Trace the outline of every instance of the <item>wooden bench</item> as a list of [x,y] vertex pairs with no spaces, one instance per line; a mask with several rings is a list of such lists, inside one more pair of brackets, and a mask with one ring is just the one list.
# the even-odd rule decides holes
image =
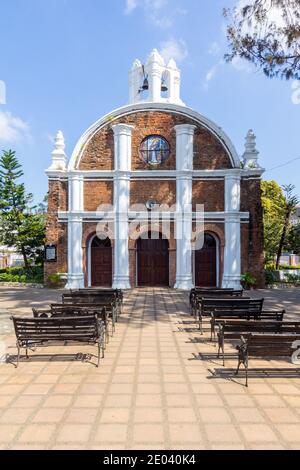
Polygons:
[[95,306],[99,306],[106,307],[107,310],[112,319],[113,327],[113,331],[115,328],[115,324],[118,320],[118,317],[120,313],[120,306],[117,302],[115,297],[110,295],[98,296],[91,296],[87,294],[75,293],[64,293],[62,296],[62,304],[80,305],[89,306],[87,305]]
[[98,345],[97,367],[99,366],[100,360],[100,352],[102,347],[102,354],[104,354],[104,350],[102,346],[103,342],[101,339],[101,333],[98,320],[96,316],[71,317],[59,318],[21,318],[12,316],[17,342],[17,368],[19,364],[20,354],[21,347],[26,349],[26,356],[28,359],[28,349],[47,346],[75,344]]
[[264,358],[287,357],[292,358],[293,355],[298,347],[294,344],[300,341],[300,335],[298,326],[295,326],[294,333],[287,332],[271,334],[250,333],[250,334],[242,337],[240,345],[237,346],[238,354],[238,366],[235,375],[238,375],[241,363],[244,365],[246,372],[246,386],[248,386],[248,370],[249,358],[255,357]]
[[[59,309],[63,309],[63,307],[67,308],[71,310],[73,309],[76,317],[77,313],[75,312],[84,312],[88,313],[101,315],[105,308],[105,316],[106,318],[105,323],[108,329],[108,325],[109,319],[111,322],[111,334],[113,335],[115,331],[115,326],[117,319],[117,310],[115,304],[107,301],[99,301],[99,303],[75,303],[51,304],[50,307],[53,312],[59,313]],[[109,334],[109,330],[107,329],[107,330]]]
[[241,316],[241,318],[245,318],[245,312],[248,311],[249,313],[249,318],[254,315],[262,311],[264,299],[252,299],[244,297],[242,298],[205,298],[207,297],[197,300],[197,309],[199,324],[199,328],[202,334],[203,332],[202,325],[203,317],[212,317],[213,313],[215,317],[219,314],[221,315],[223,311],[227,313],[232,311],[235,318],[239,318],[239,313]]
[[123,303],[123,294],[122,290],[118,289],[106,288],[85,288],[83,289],[72,289],[68,291],[70,293],[74,295],[81,295],[89,297],[92,301],[94,297],[102,297],[111,296],[116,301],[117,305],[119,308],[121,314],[121,310]]
[[[34,318],[44,318],[67,317],[90,316],[96,316],[100,321],[100,328],[104,327],[105,344],[109,342],[109,316],[106,307],[101,305],[87,305],[82,304],[78,305],[68,304],[50,304],[50,309],[40,309],[32,308]],[[113,326],[112,328],[112,334],[113,332]]]
[[250,299],[249,307],[244,310],[241,308],[230,308],[228,309],[220,307],[215,309],[211,314],[211,340],[214,336],[215,339],[216,325],[222,320],[227,320],[234,319],[243,321],[258,320],[266,320],[283,321],[285,310],[276,311],[268,310],[262,310],[263,306],[263,303],[253,303],[252,299]]
[[217,323],[218,329],[218,359],[222,351],[223,365],[225,365],[225,358],[224,347],[225,341],[240,340],[241,336],[251,332],[272,333],[280,332],[284,328],[288,329],[289,327],[294,328],[295,325],[299,325],[300,330],[300,322],[283,322],[285,311],[271,312],[263,312],[262,319],[252,320],[223,320]]
[[217,288],[196,288],[198,287],[191,289],[189,299],[191,312],[195,315],[196,313],[196,303],[197,299],[205,297],[211,297],[209,298],[216,297],[243,297],[243,290],[237,290],[229,288],[223,288],[225,289]]

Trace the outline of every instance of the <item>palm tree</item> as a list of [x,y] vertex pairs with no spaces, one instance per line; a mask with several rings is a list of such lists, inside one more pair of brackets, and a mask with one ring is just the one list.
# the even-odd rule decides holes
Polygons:
[[276,263],[276,270],[280,269],[279,268],[280,260],[282,253],[284,244],[285,244],[287,233],[289,227],[291,215],[294,213],[299,202],[299,197],[293,194],[295,186],[291,185],[285,185],[281,188],[283,188],[285,195],[284,216],[284,223],[280,240],[278,248]]

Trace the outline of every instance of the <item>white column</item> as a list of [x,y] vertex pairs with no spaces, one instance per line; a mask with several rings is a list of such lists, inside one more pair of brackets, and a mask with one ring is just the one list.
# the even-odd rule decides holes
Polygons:
[[113,287],[121,289],[130,289],[129,272],[129,259],[128,236],[128,217],[129,201],[130,183],[131,157],[131,139],[133,127],[125,124],[118,124],[113,126],[115,146],[114,158],[115,158],[114,193],[115,227],[114,265]]
[[232,173],[225,176],[225,237],[224,260],[224,269],[222,287],[240,289],[241,287],[240,281],[241,275],[241,232],[239,210],[240,212],[240,174]]
[[153,102],[160,102],[161,100],[161,76],[162,78],[161,69],[158,67],[154,66],[151,71],[150,75],[149,76],[149,100]]
[[68,280],[66,288],[71,289],[83,288],[84,286],[83,259],[82,240],[82,219],[80,212],[84,210],[83,193],[83,177],[72,173],[69,177],[69,208],[68,231]]
[[176,281],[175,288],[180,289],[188,290],[193,287],[192,272],[192,253],[191,246],[192,224],[192,181],[193,159],[193,149],[194,131],[196,127],[191,125],[180,125],[175,126],[176,134],[176,165],[177,169],[176,200],[177,213],[176,216]]

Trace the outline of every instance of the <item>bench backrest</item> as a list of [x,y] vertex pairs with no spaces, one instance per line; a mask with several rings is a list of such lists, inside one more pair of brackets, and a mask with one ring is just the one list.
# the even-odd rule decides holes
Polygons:
[[59,304],[50,304],[50,309],[39,309],[33,308],[33,314],[35,318],[43,318],[66,317],[91,316],[95,315],[102,320],[106,320],[108,315],[106,307],[89,305],[85,306],[85,305]]
[[116,303],[116,297],[114,293],[110,293],[96,294],[88,292],[83,293],[79,292],[70,292],[62,294],[62,303],[69,303],[92,304],[109,304]]
[[251,333],[248,335],[243,336],[243,338],[248,355],[252,356],[261,357],[271,357],[290,356],[294,353],[295,349],[292,348],[294,342],[300,340],[300,334],[296,333],[292,334],[287,333],[279,334],[278,333],[270,334]]
[[195,288],[190,291],[190,300],[191,300],[196,297],[196,298],[201,297],[242,297],[243,295],[243,290],[226,289],[210,288],[212,289],[206,288]]
[[98,326],[98,322],[95,316],[85,316],[81,317],[51,318],[22,318],[12,317],[17,339],[20,343],[29,341],[33,342],[52,341],[96,341],[99,335]]
[[250,299],[250,308],[251,312],[256,312],[260,313],[262,311],[264,302],[264,298],[260,298],[262,299]]
[[74,295],[80,294],[90,296],[90,295],[94,296],[98,296],[111,295],[113,296],[120,301],[123,299],[123,294],[122,290],[118,289],[106,288],[85,288],[83,289],[71,289],[67,292],[65,293],[76,294]]
[[220,324],[220,330],[225,334],[235,333],[240,334],[247,332],[276,333],[300,333],[300,322],[286,322],[270,320],[270,321],[259,320],[241,321],[234,321],[226,320]]
[[201,299],[200,304],[201,314],[210,316],[212,312],[220,312],[225,311],[229,313],[229,311],[233,311],[234,313],[238,314],[239,311],[244,312],[250,309],[250,300],[252,299],[246,298],[238,298],[240,299],[232,298],[207,298],[205,297]]

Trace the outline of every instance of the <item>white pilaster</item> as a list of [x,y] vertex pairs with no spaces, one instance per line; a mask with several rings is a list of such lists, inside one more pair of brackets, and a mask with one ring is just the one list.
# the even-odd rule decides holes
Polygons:
[[125,124],[118,124],[113,126],[115,146],[115,154],[114,197],[115,221],[115,234],[114,257],[114,265],[113,288],[130,289],[129,271],[128,227],[129,194],[130,190],[130,177],[129,173],[131,169],[131,140],[133,127]]
[[82,218],[77,214],[83,211],[84,207],[83,188],[83,177],[72,173],[69,178],[69,209],[70,217],[68,221],[68,280],[66,288],[71,289],[84,288],[83,260],[82,239]]
[[225,237],[224,260],[224,269],[222,285],[223,288],[231,288],[240,289],[241,287],[240,281],[241,275],[241,232],[239,212],[240,210],[240,175],[233,172],[232,174],[228,174],[225,178],[225,213],[227,213],[225,224]]
[[176,134],[176,162],[177,172],[176,196],[177,204],[176,227],[176,281],[175,288],[180,289],[188,290],[193,287],[192,270],[192,253],[191,246],[192,224],[192,181],[193,159],[193,143],[195,126],[189,125],[179,125],[175,126]]

